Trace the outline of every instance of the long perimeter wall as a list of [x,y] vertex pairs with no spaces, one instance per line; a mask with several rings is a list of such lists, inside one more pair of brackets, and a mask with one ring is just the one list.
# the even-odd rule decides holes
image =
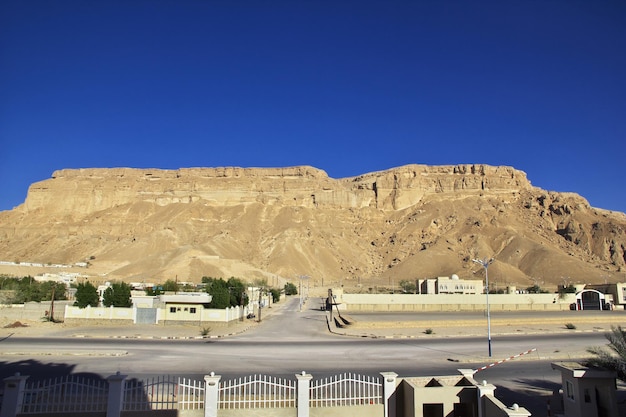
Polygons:
[[[485,294],[343,294],[339,290],[335,298],[339,309],[347,311],[362,312],[410,311],[482,311],[486,309],[487,298]],[[488,294],[490,310],[501,311],[545,311],[570,310],[570,304],[575,302],[575,294],[565,294],[561,296],[557,294]]]

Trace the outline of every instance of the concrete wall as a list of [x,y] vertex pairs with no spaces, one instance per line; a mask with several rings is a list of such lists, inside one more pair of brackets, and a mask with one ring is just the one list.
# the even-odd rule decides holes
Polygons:
[[[187,305],[180,304],[178,305],[169,305],[163,308],[157,309],[157,322],[198,323],[220,322],[225,323],[240,319],[243,311],[239,306],[226,309],[206,309],[201,305],[195,305],[191,304]],[[80,320],[105,320],[110,321],[134,323],[136,313],[133,307],[128,308],[114,307],[91,307],[81,308],[69,305],[65,305],[65,321]],[[174,313],[170,313],[170,306],[178,310]],[[196,308],[196,313],[191,313],[191,308]],[[55,317],[60,317],[64,314],[59,312]],[[24,317],[32,320],[33,316],[28,317]]]
[[525,409],[521,407],[517,409],[510,407],[505,406],[502,402],[492,395],[486,395],[480,398],[483,403],[484,415],[490,417],[529,417],[531,414]]
[[85,308],[81,308],[69,305],[65,307],[65,319],[94,319],[116,321],[127,321],[134,322],[134,308],[106,307],[94,307],[88,306]]
[[[336,300],[339,304],[338,308],[346,311],[363,312],[409,311],[482,311],[486,309],[486,294],[344,294],[338,293]],[[575,302],[575,294],[566,294],[561,298],[556,294],[489,294],[489,301],[490,309],[496,311],[500,310],[523,311],[544,311],[569,310],[571,303]]]
[[[31,302],[23,304],[18,304],[8,305],[0,304],[0,317],[1,317],[10,321],[29,320],[38,320],[44,318],[50,309],[51,305],[50,301],[41,303],[37,302]],[[54,317],[60,319],[63,317],[65,305],[72,304],[72,301],[54,301]]]
[[478,397],[476,388],[472,387],[414,387],[413,401],[413,405],[412,409],[415,410],[416,414],[421,413],[425,404],[441,404],[443,407],[443,416],[453,415],[455,404],[461,403],[468,404],[475,413],[477,409],[477,401]]

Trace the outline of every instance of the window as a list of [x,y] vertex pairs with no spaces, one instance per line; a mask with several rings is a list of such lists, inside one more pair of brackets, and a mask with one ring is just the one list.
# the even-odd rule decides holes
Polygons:
[[176,307],[170,307],[170,313],[175,313],[176,311]]
[[573,401],[575,400],[574,395],[574,390],[573,385],[571,381],[567,380],[566,383],[566,397],[571,400]]
[[191,307],[190,309],[190,313],[193,314],[197,313],[196,312],[196,308],[195,307]]

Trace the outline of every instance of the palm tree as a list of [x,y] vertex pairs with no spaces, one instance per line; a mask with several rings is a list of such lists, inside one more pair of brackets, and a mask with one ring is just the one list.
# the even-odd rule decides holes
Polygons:
[[588,360],[588,365],[604,367],[604,368],[616,371],[619,379],[626,382],[626,331],[620,326],[615,327],[611,325],[611,332],[607,332],[605,336],[609,342],[610,351],[602,347],[594,347],[587,349],[588,352],[594,354],[596,356]]

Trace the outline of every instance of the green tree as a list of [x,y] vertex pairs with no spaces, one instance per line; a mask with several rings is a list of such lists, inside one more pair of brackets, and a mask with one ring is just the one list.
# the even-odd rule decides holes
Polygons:
[[604,335],[609,342],[609,350],[603,347],[593,347],[588,349],[587,351],[597,356],[590,358],[586,363],[591,366],[597,366],[616,371],[618,378],[626,383],[626,331],[623,330],[621,326],[611,326],[611,332],[608,332]]
[[42,301],[52,301],[52,296],[54,293],[54,300],[67,300],[67,288],[65,284],[61,282],[46,281],[41,283],[40,284],[40,291],[42,294]]
[[231,277],[227,282],[228,287],[230,295],[230,306],[244,306],[248,304],[248,298],[246,292],[246,285],[240,278]]
[[159,285],[156,285],[152,287],[147,287],[145,290],[146,295],[151,296],[155,296],[163,294],[163,287]]
[[292,283],[287,283],[284,285],[284,289],[285,295],[297,295],[298,293],[298,291],[296,285]]
[[116,282],[112,283],[110,287],[106,289],[103,295],[103,304],[107,307],[111,306],[116,307],[131,307],[132,303],[131,296],[131,288],[129,284],[122,282]]
[[416,285],[414,281],[402,280],[400,282],[400,286],[404,294],[405,293],[415,293],[416,291]]
[[574,285],[571,284],[565,287],[563,286],[560,286],[558,290],[559,298],[564,298],[566,294],[570,294],[576,293],[576,289]]
[[222,278],[202,277],[202,283],[206,284],[205,291],[212,296],[212,302],[208,305],[212,308],[224,309],[222,308],[237,306],[243,306],[247,305],[249,301],[246,292],[246,285],[241,279],[233,277],[229,278],[227,282]]
[[532,286],[526,288],[526,291],[529,293],[547,293],[547,291],[541,288],[539,285],[536,284]]
[[99,298],[97,290],[95,286],[89,282],[84,283],[79,283],[77,286],[77,290],[75,296],[76,300],[73,305],[82,308],[84,308],[88,306],[97,307],[99,303]]
[[275,303],[279,302],[280,300],[281,291],[278,289],[273,288],[269,290],[272,296],[272,302]]
[[162,286],[162,290],[165,291],[173,292],[177,292],[181,289],[177,281],[173,280],[169,279],[171,280],[166,280],[166,281]]
[[231,307],[230,296],[230,292],[229,294],[228,288],[221,287],[217,287],[212,290],[211,294],[212,298],[211,302],[209,305],[210,308],[223,309]]
[[1,290],[10,292],[6,298],[6,302],[17,304],[29,302],[33,302],[50,301],[54,292],[54,300],[59,300],[66,299],[66,287],[63,283],[51,281],[46,281],[42,282],[36,280],[30,276],[19,278],[2,277],[1,284]]

